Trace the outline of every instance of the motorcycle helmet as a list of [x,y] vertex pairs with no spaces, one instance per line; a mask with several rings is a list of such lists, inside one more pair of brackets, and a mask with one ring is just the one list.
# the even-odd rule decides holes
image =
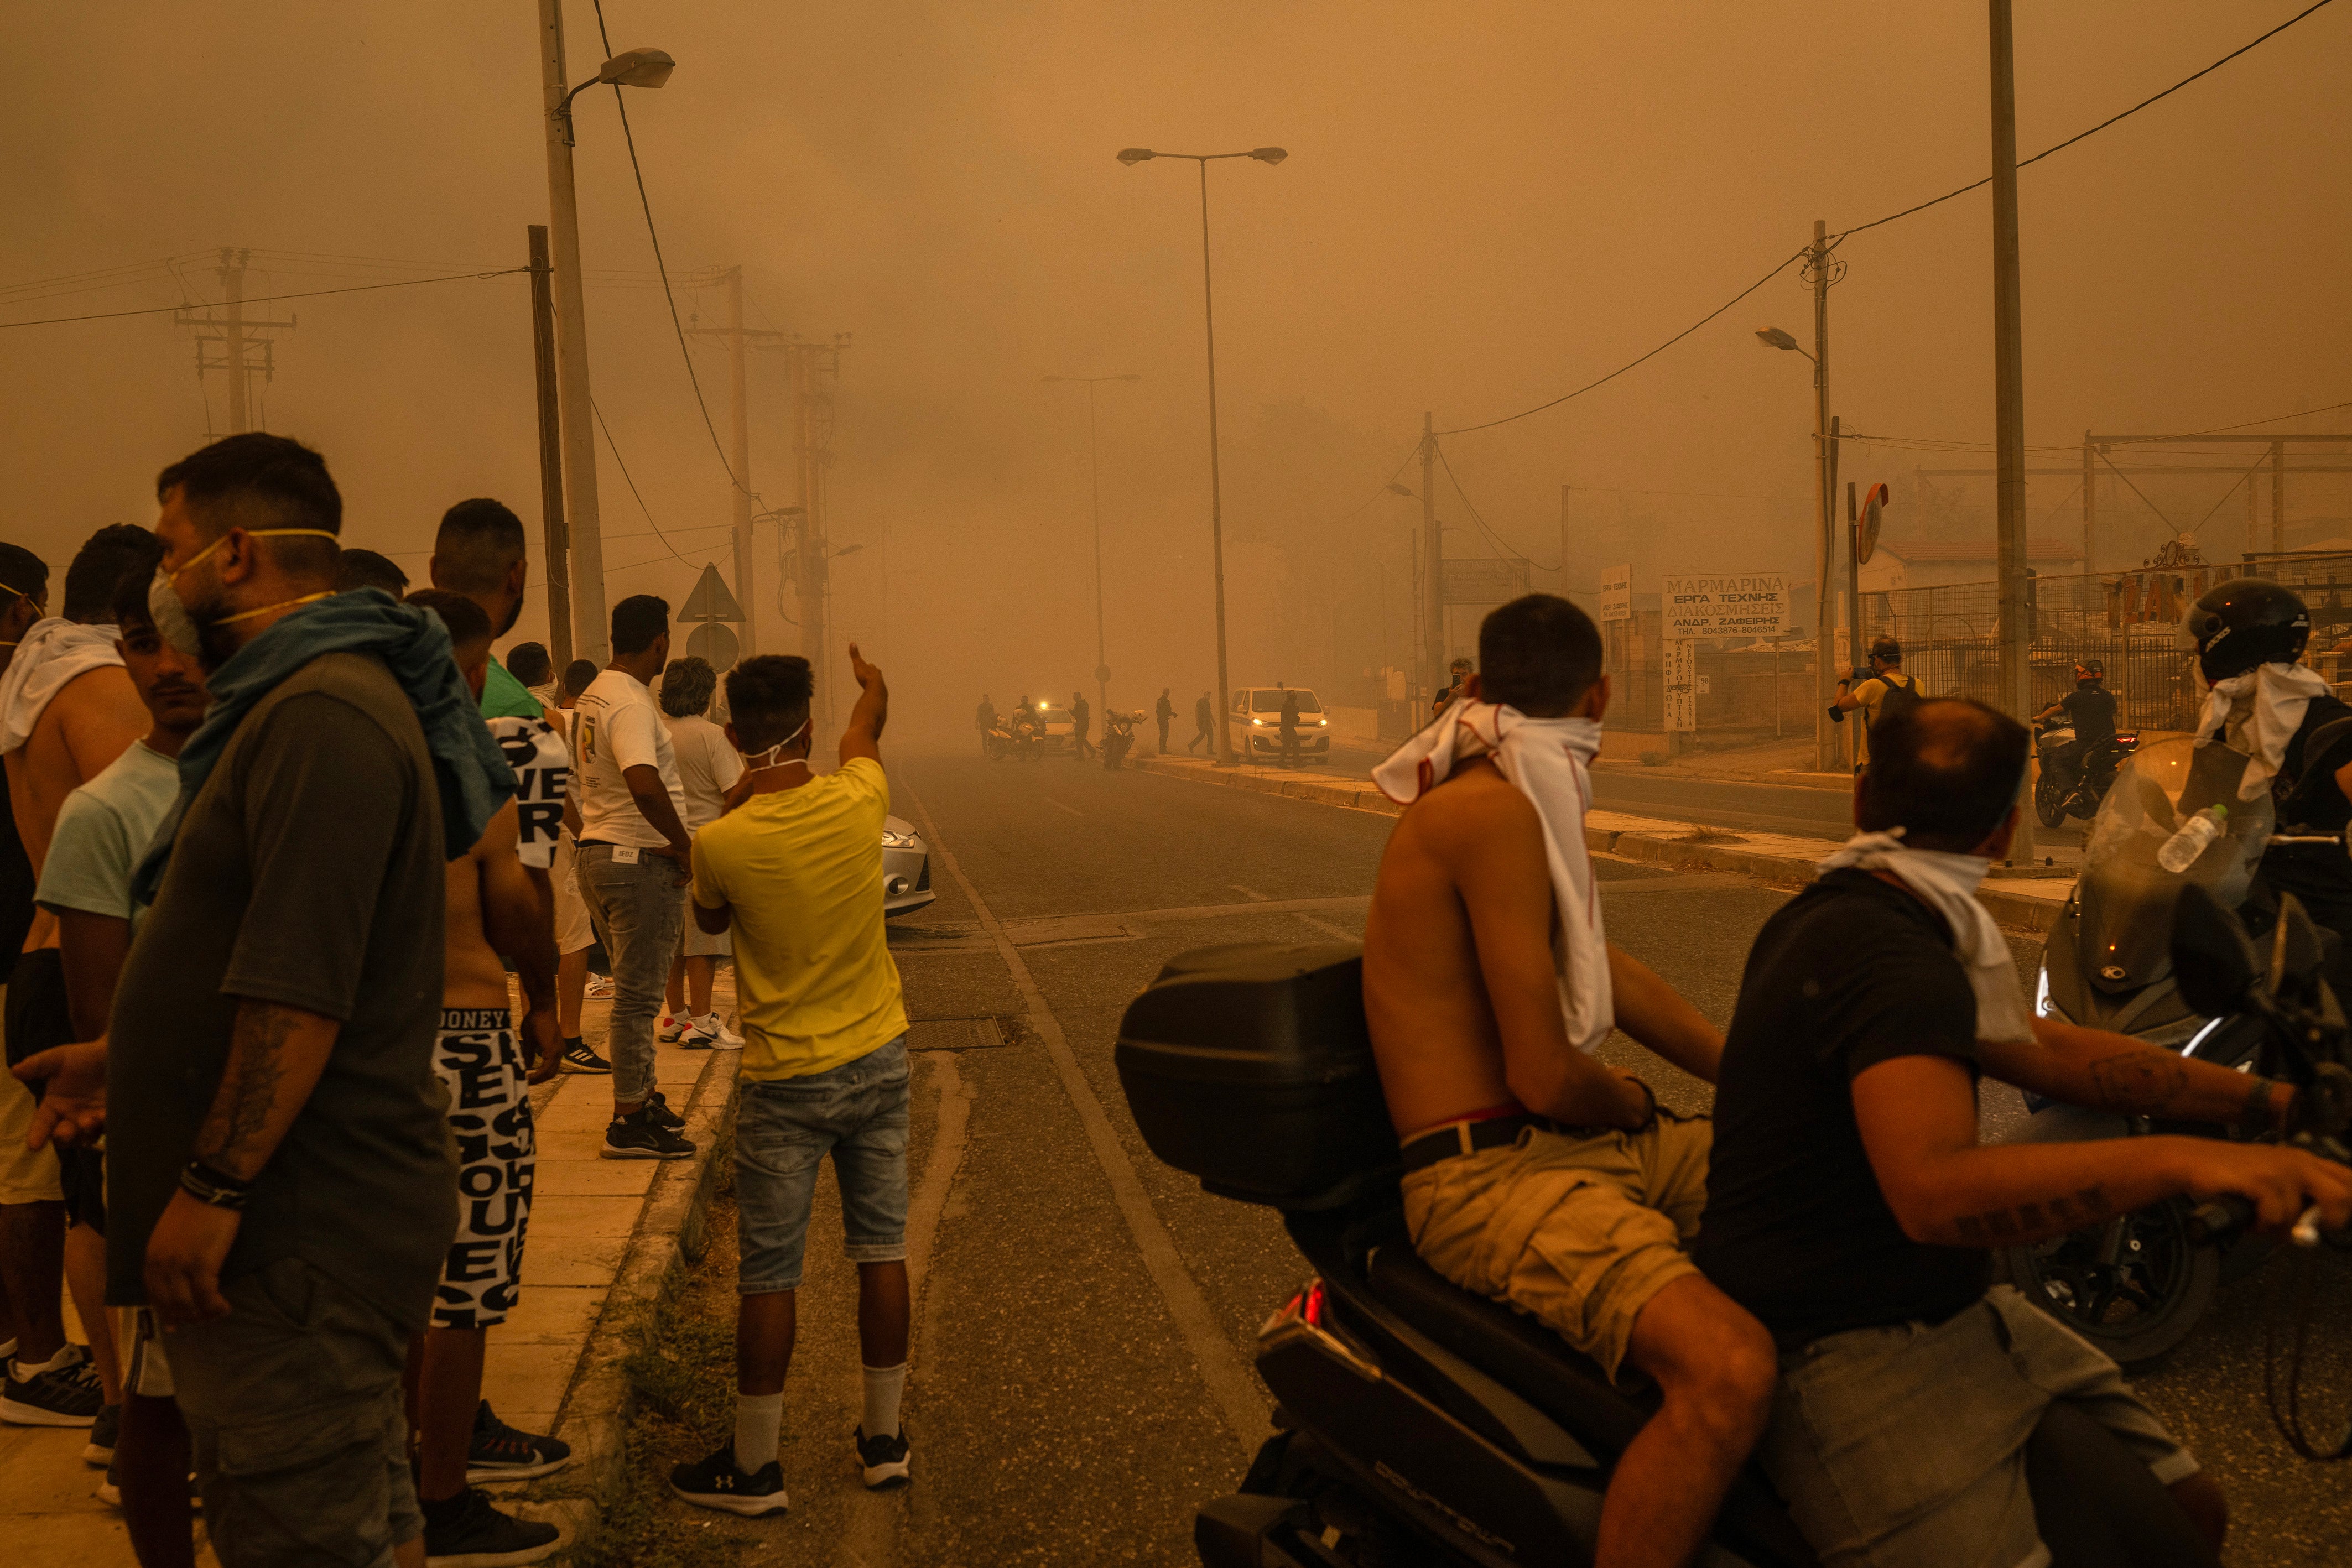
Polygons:
[[2077,681],[2079,685],[2095,684],[2104,678],[2104,662],[2096,657],[2086,657],[2077,661],[2078,676]]
[[2310,617],[2303,600],[2290,590],[2264,579],[2239,578],[2218,583],[2194,602],[2181,626],[2183,642],[2197,653],[2200,672],[2209,683],[2218,682],[2267,663],[2292,663],[2301,656],[2309,637]]

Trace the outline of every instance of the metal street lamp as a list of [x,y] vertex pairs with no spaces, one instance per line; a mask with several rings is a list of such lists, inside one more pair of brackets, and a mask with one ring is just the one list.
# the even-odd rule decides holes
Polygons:
[[1109,674],[1106,652],[1099,500],[1099,481],[1095,391],[1097,385],[1105,382],[1136,383],[1144,379],[1137,374],[1078,377],[1048,374],[1041,379],[1046,384],[1078,382],[1087,385],[1089,419],[1089,452],[1095,569],[1095,604],[1097,626],[1097,663],[1095,672],[1097,686],[1097,702],[1107,731],[1108,712],[1107,685]]
[[[1768,349],[1798,352],[1812,363],[1816,416],[1815,461],[1817,483],[1816,573],[1816,768],[1826,771],[1839,764],[1841,748],[1829,727],[1827,706],[1834,689],[1831,671],[1834,653],[1835,620],[1831,578],[1834,575],[1835,552],[1832,540],[1832,465],[1825,367],[1826,343],[1825,290],[1817,290],[1816,351],[1808,352],[1794,336],[1776,326],[1759,329],[1754,335]],[[1859,626],[1851,633],[1858,644]],[[1817,225],[1816,245],[1821,241]]]
[[1207,348],[1212,493],[1212,526],[1217,677],[1218,756],[1220,765],[1232,766],[1234,760],[1232,743],[1223,571],[1221,497],[1214,372],[1213,303],[1211,279],[1206,162],[1246,157],[1273,166],[1286,159],[1286,151],[1277,147],[1261,147],[1243,152],[1202,155],[1161,152],[1143,148],[1128,148],[1116,154],[1118,162],[1129,166],[1158,158],[1189,159],[1199,166],[1202,230],[1204,319]]
[[676,67],[671,56],[656,48],[631,49],[605,62],[592,80],[568,89],[561,0],[539,0],[539,20],[545,148],[548,168],[552,283],[555,291],[557,409],[562,455],[575,649],[602,664],[609,653],[609,640],[573,164],[572,101],[587,87],[603,84],[658,89]]

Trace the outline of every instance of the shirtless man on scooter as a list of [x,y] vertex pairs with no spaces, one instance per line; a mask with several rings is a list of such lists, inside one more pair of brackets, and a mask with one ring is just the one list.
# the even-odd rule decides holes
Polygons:
[[1403,1149],[1405,1218],[1417,1252],[1454,1284],[1534,1314],[1612,1375],[1627,1361],[1659,1385],[1664,1403],[1617,1464],[1603,1507],[1595,1561],[1602,1568],[1687,1563],[1706,1535],[1723,1495],[1765,1425],[1774,1384],[1774,1345],[1760,1323],[1700,1275],[1685,1250],[1704,1207],[1711,1123],[1663,1111],[1646,1084],[1591,1055],[1613,1024],[1695,1076],[1714,1081],[1723,1035],[1648,969],[1605,942],[1580,823],[1609,694],[1598,628],[1567,600],[1533,594],[1495,610],[1481,625],[1478,664],[1455,705],[1373,775],[1391,796],[1412,801],[1383,852],[1363,944],[1365,1003],[1381,1079]]

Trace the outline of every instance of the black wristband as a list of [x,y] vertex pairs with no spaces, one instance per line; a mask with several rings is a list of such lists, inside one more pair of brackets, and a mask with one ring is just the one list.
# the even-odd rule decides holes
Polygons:
[[2278,1129],[2278,1120],[2271,1110],[2270,1096],[2274,1084],[2271,1081],[2258,1077],[2252,1080],[2247,1097],[2239,1120],[2238,1130],[2248,1136],[2260,1136]]
[[244,1208],[251,1184],[224,1173],[198,1159],[192,1159],[180,1174],[179,1184],[181,1189],[208,1206],[234,1211]]

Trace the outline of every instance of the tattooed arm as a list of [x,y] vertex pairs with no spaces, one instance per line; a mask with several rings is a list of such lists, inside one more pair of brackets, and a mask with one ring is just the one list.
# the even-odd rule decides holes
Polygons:
[[1986,1074],[2028,1092],[2072,1104],[2115,1113],[2240,1126],[2264,1133],[2282,1124],[2294,1093],[2291,1087],[2192,1059],[2116,1034],[2044,1019],[2035,1020],[2033,1041],[1979,1042],[1980,1060]]
[[1923,1243],[1963,1247],[2015,1246],[2069,1232],[2170,1197],[2201,1199],[2233,1192],[2253,1200],[2264,1229],[2284,1230],[2309,1203],[2319,1203],[2331,1228],[2352,1219],[2352,1170],[2292,1149],[2183,1136],[2147,1136],[2085,1143],[1979,1146],[1974,1086],[1966,1066],[1946,1056],[1903,1056],[1878,1062],[1855,1076],[1850,1084],[1858,1125],[1882,1194],[1907,1237]]
[[[233,1181],[248,1182],[262,1170],[315,1088],[341,1028],[336,1020],[301,1009],[248,998],[239,1001],[222,1082],[194,1144],[194,1157]],[[183,1190],[174,1192],[149,1239],[143,1278],[150,1301],[164,1322],[173,1325],[224,1315],[229,1309],[218,1288],[218,1277],[239,1229],[239,1211],[211,1206]]]

